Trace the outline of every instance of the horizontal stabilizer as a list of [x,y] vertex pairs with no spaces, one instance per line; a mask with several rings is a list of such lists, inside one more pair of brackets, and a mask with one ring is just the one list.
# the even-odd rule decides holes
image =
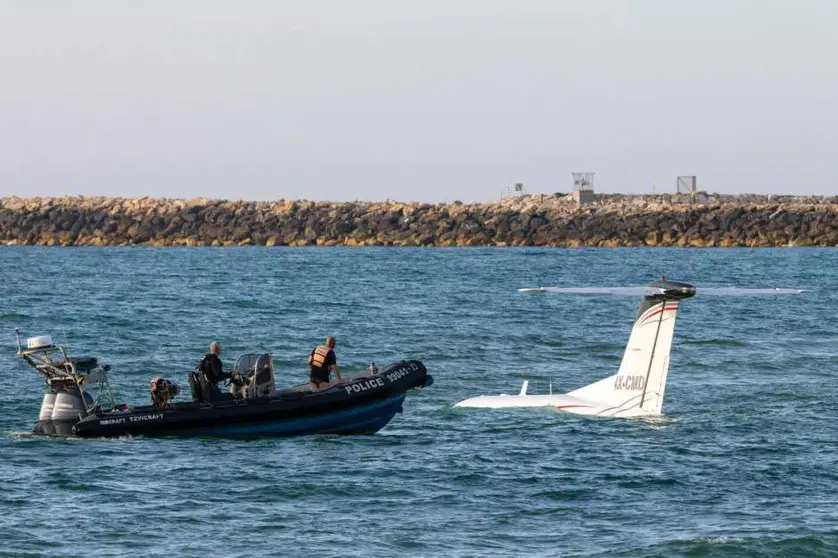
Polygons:
[[806,291],[802,289],[780,288],[738,288],[734,287],[728,288],[697,287],[696,290],[697,294],[708,296],[757,296],[780,295],[794,295],[801,294]]

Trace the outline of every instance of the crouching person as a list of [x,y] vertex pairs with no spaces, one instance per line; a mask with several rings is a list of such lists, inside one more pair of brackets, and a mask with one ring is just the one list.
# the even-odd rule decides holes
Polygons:
[[161,409],[165,409],[169,407],[169,402],[179,393],[180,389],[177,384],[169,381],[164,378],[158,376],[151,379],[149,391],[152,403],[155,408]]

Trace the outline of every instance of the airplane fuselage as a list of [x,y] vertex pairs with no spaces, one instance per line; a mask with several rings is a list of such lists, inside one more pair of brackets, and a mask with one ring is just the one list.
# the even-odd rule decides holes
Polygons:
[[550,395],[508,395],[480,396],[467,399],[456,404],[455,407],[477,408],[492,409],[549,407],[560,411],[574,414],[590,416],[619,417],[655,416],[659,413],[651,413],[636,406],[608,405],[599,404],[563,394],[554,394]]

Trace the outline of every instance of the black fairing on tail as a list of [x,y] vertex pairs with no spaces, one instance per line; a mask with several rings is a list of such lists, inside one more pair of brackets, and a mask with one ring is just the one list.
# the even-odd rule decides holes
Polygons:
[[648,309],[657,304],[670,300],[678,300],[694,296],[696,291],[695,287],[689,284],[681,282],[666,280],[664,279],[653,283],[648,286],[651,288],[662,289],[664,293],[644,296],[637,314],[636,319],[645,313]]

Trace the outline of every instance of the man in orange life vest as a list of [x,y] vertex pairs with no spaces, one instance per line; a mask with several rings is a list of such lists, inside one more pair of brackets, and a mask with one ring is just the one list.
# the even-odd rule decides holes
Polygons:
[[321,389],[329,386],[330,380],[330,373],[334,372],[337,382],[342,381],[339,369],[336,362],[336,357],[334,349],[336,343],[334,337],[328,336],[324,344],[313,349],[308,359],[310,367],[310,385],[312,389]]

